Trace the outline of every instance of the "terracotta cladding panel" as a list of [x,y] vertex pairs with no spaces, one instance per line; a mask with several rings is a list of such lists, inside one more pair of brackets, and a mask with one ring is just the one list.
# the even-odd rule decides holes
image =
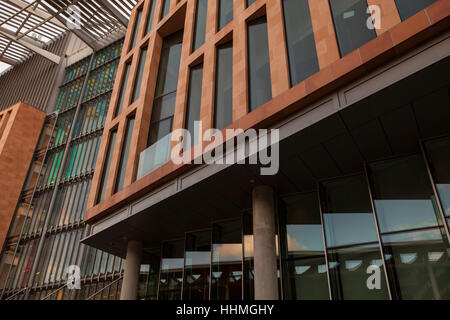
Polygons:
[[[142,22],[136,46],[123,54],[118,71],[118,80],[123,73],[126,61],[132,61],[132,65],[123,112],[113,119],[114,107],[117,101],[120,82],[115,84],[93,181],[86,215],[88,222],[93,222],[110,213],[184,170],[189,170],[189,166],[185,167],[175,166],[170,162],[139,180],[135,181],[140,153],[146,148],[161,50],[164,36],[183,28],[184,35],[173,130],[184,127],[187,97],[189,90],[189,70],[192,65],[203,61],[203,81],[200,116],[204,129],[213,127],[217,45],[233,40],[233,122],[228,128],[247,128],[271,125],[331,91],[359,77],[448,28],[450,11],[449,0],[439,0],[405,21],[401,22],[394,0],[368,0],[368,5],[377,5],[381,11],[381,29],[376,30],[378,37],[344,57],[340,57],[333,20],[328,0],[308,0],[320,70],[291,89],[284,27],[283,0],[258,0],[246,9],[246,0],[234,0],[233,21],[218,32],[218,0],[208,0],[206,22],[205,43],[192,53],[197,0],[172,0],[169,13],[161,20],[162,2],[157,0],[151,32],[146,34]],[[247,23],[262,14],[267,15],[270,67],[273,99],[253,112],[248,113],[247,56]],[[117,194],[112,193],[126,122],[130,116],[135,116],[135,122],[125,182],[125,188]],[[111,129],[118,130],[117,140],[112,162],[105,201],[96,206],[95,200],[107,149],[107,137]],[[140,98],[130,106],[129,101],[134,84],[139,52],[143,46],[149,46]],[[136,16],[133,12],[124,46],[129,46]],[[143,22],[147,20],[150,0],[144,0],[138,3],[143,10]]]
[[[0,220],[2,223],[0,226],[0,245],[3,245],[4,240],[10,224],[28,170],[45,117],[45,113],[23,103],[20,103],[0,113],[3,120],[7,120],[0,142],[0,190],[2,190],[2,196],[0,200]],[[10,117],[4,117],[7,113]]]

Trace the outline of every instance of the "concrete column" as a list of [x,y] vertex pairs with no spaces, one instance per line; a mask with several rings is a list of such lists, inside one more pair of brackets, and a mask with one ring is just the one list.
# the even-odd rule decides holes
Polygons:
[[136,300],[137,298],[139,279],[140,267],[142,255],[142,242],[131,240],[128,244],[126,258],[124,274],[121,291],[120,300]]
[[276,248],[275,245],[275,216],[274,193],[272,188],[267,186],[258,186],[253,189],[253,222],[254,244],[254,260],[255,294],[255,300],[279,300],[278,291],[277,266]]

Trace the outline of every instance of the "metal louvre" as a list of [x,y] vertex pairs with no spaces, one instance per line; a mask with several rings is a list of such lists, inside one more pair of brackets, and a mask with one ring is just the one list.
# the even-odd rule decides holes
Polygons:
[[[38,53],[48,60],[59,64],[59,57],[45,49],[45,46],[52,42],[66,32],[72,32],[92,49],[97,50],[124,36],[132,8],[137,4],[138,0],[4,0],[0,0],[0,62],[15,65],[25,60],[34,53]],[[74,28],[70,25],[75,21],[78,27]]]

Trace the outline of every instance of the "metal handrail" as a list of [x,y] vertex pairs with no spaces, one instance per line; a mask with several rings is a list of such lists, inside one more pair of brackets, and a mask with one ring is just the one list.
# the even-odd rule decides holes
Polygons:
[[115,283],[123,279],[123,276],[120,276],[120,277],[98,291],[93,294],[86,299],[86,300],[90,300],[94,297],[96,296],[107,288],[108,288]]
[[19,291],[13,295],[5,299],[6,300],[11,300],[11,298],[12,298],[27,290],[28,289],[26,286],[25,288]]
[[43,298],[39,300],[46,300],[46,299],[54,294],[67,286],[67,282],[65,285],[59,288],[46,296]]

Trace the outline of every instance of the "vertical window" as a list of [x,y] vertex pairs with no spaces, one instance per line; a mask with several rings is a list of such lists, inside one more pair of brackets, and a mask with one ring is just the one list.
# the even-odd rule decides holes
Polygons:
[[137,72],[134,83],[132,99],[132,103],[137,100],[139,99],[144,72],[146,61],[147,52],[147,48],[143,48],[140,53],[139,59],[139,63]]
[[218,26],[218,30],[220,30],[233,20],[233,0],[219,0],[219,5]]
[[246,1],[247,3],[247,7],[251,6],[256,0],[248,0]]
[[216,82],[215,105],[215,128],[222,129],[232,123],[232,95],[233,51],[232,42],[230,42],[217,49],[217,61]]
[[183,300],[209,300],[209,284],[210,274],[211,252],[211,231],[206,231],[186,234],[185,251],[184,276]]
[[105,162],[101,178],[98,196],[97,200],[97,204],[103,201],[105,197],[106,187],[110,169],[111,161],[114,150],[114,146],[117,133],[117,131],[113,131],[110,135],[109,142],[106,155]]
[[369,171],[375,207],[382,240],[388,274],[393,298],[408,300],[418,299],[422,300],[435,299],[450,299],[450,263],[448,254],[449,246],[445,233],[442,229],[440,215],[431,184],[428,177],[422,156],[418,154],[391,160],[375,162],[369,165]]
[[425,147],[430,163],[430,169],[433,176],[437,191],[439,195],[443,211],[450,228],[450,137],[446,137],[426,142]]
[[193,51],[197,50],[205,41],[206,25],[207,12],[208,0],[198,0],[197,3],[196,16],[194,36]]
[[415,14],[420,11],[424,9],[433,3],[437,1],[435,0],[395,0],[396,5],[401,19],[403,21],[407,19]]
[[126,171],[131,143],[132,136],[134,127],[134,123],[135,119],[131,117],[128,121],[125,134],[119,165],[118,173],[114,192],[116,193],[122,190],[124,185]]
[[138,300],[157,300],[157,294],[159,274],[160,269],[161,253],[161,248],[156,248],[158,249],[148,250],[144,249],[143,254],[141,268],[140,267],[139,285]]
[[157,0],[152,0],[152,1],[150,5],[150,10],[149,15],[147,21],[146,32],[147,34],[151,31],[153,22],[154,14]]
[[190,132],[191,138],[190,145],[185,145],[185,150],[187,150],[191,147],[195,146],[199,142],[195,140],[195,136],[200,134],[195,132],[194,122],[200,120],[201,99],[202,93],[202,86],[203,64],[201,64],[191,68],[190,73],[188,101],[187,105],[186,118],[186,129]]
[[130,63],[126,63],[125,68],[125,74],[122,80],[121,86],[118,99],[118,104],[116,109],[115,116],[121,114],[123,107],[125,97],[126,93],[127,85],[129,77],[131,66],[131,64]]
[[170,0],[163,0],[163,7],[161,15],[161,19],[163,19],[168,13],[170,9]]
[[175,241],[167,242],[163,244],[161,265],[159,289],[159,293],[158,300],[181,300],[181,291],[183,279],[184,253],[184,239]]
[[264,16],[248,24],[248,66],[249,72],[248,76],[249,90],[249,105],[250,111],[254,110],[268,101],[272,98],[272,94],[270,70],[270,63],[268,43],[267,24],[266,16]]
[[371,15],[367,12],[368,6],[366,0],[330,0],[331,9],[334,21],[341,56],[344,56],[355,50],[376,37],[376,31],[367,27],[367,22]]
[[319,71],[319,65],[317,55],[313,29],[311,20],[309,4],[309,0],[283,0],[283,5],[285,24],[287,48],[289,61],[291,85],[294,86],[307,78],[313,74]]
[[181,31],[163,40],[164,41],[160,61],[159,69],[151,120],[148,142],[148,146],[152,145],[164,137],[171,133],[174,113],[180,63],[182,43],[183,32]]
[[[333,299],[339,300],[366,299],[389,299],[376,227],[374,216],[372,210],[367,184],[364,175],[332,180],[320,184],[323,222],[326,240],[329,270]],[[380,289],[370,289],[367,285],[367,269],[375,264],[380,270]]]
[[281,200],[280,205],[280,232],[282,260],[284,299],[289,300],[329,300],[329,294],[326,264],[318,196],[316,192],[302,194],[286,197]]
[[140,9],[138,9],[137,15],[135,23],[133,32],[132,41],[130,45],[130,51],[136,44],[139,33],[139,29],[142,18],[142,8]]
[[211,300],[242,300],[242,229],[241,231],[242,224],[241,219],[213,224],[212,239],[212,267],[211,290]]
[[254,248],[253,225],[253,218],[251,210],[250,212],[244,212],[242,217],[243,243],[243,300],[254,300],[255,295],[254,290]]

